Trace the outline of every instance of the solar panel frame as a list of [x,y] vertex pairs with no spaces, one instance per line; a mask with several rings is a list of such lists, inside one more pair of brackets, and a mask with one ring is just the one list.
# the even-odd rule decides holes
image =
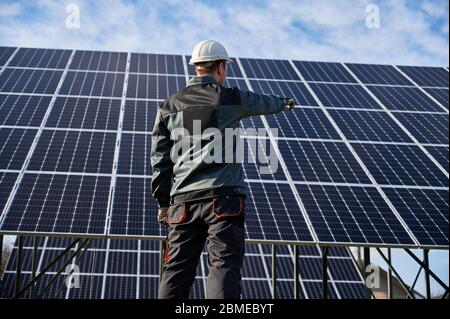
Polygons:
[[[57,295],[58,290],[66,273],[62,274],[56,286],[51,288],[44,298],[63,298],[67,299],[86,298],[96,299],[105,298],[134,298],[139,299],[156,298],[158,290],[158,277],[160,256],[159,241],[104,240],[93,240],[83,258],[76,263],[79,268],[79,278],[80,288],[71,288],[65,289]],[[271,298],[272,294],[270,286],[271,278],[270,247],[266,245],[249,244],[244,260],[242,284],[242,298]],[[336,290],[339,283],[352,284],[360,293],[345,292],[353,297],[365,298],[365,291],[358,286],[363,286],[363,281],[352,256],[347,248],[337,248],[340,254],[333,254],[329,256],[329,283],[333,295],[340,298],[342,294]],[[277,286],[280,298],[293,298],[293,252],[290,246],[279,246],[279,256]],[[71,241],[67,238],[49,237],[38,237],[38,272],[68,245]],[[201,256],[197,269],[197,275],[189,297],[196,299],[204,299],[208,270],[206,266],[208,256],[205,250]],[[3,278],[5,291],[12,295],[14,291],[14,280],[16,267],[17,245],[16,241]],[[309,291],[305,290],[305,282],[314,283],[319,286],[321,282],[321,273],[319,268],[319,276],[313,277],[303,269],[304,276],[300,275],[300,286],[299,297],[306,298],[310,295],[316,296],[315,290]],[[31,237],[26,237],[23,252],[23,262],[22,275],[29,276],[31,272],[31,257],[33,253],[33,242]],[[317,253],[312,256],[299,254],[299,264],[309,260],[314,260],[320,264],[321,256],[317,247],[309,247]],[[41,290],[45,284],[63,263],[61,259],[42,280],[42,285],[37,286],[37,291]],[[350,280],[335,279],[335,275],[346,277]],[[28,292],[23,298],[31,298]],[[265,287],[265,290],[258,290],[257,287]]]

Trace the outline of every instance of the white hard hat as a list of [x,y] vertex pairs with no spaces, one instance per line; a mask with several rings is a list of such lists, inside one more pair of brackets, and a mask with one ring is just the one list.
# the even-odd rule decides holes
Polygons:
[[225,48],[222,44],[214,40],[205,40],[200,42],[194,47],[191,58],[189,64],[193,65],[197,63],[212,61],[222,60],[226,60],[228,64],[229,63],[233,62],[229,57]]

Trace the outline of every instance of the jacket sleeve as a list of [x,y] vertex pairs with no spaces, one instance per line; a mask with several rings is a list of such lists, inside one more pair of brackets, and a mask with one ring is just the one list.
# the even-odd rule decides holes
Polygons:
[[152,191],[152,195],[158,203],[159,207],[168,207],[170,203],[170,194],[172,183],[173,162],[171,161],[170,154],[173,142],[170,138],[170,133],[161,115],[160,111],[158,111],[156,116],[155,123],[152,134],[151,157],[152,173],[152,180],[151,185]]
[[271,114],[277,113],[285,110],[286,109],[283,104],[283,100],[281,97],[273,95],[266,95],[258,94],[248,91],[240,91],[240,96],[242,107],[242,111],[241,118],[258,115]]

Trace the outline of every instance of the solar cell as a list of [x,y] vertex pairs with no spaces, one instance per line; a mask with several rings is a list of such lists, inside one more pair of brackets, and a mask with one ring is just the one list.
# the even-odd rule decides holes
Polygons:
[[157,210],[157,204],[151,196],[151,178],[117,177],[115,188],[113,205],[110,219],[109,234],[116,235],[160,237],[165,235],[165,230],[156,220],[156,216],[151,214]]
[[68,128],[83,129],[110,130],[117,130],[120,110],[120,100],[77,97],[58,97],[56,99],[46,123],[46,127]]
[[131,100],[127,99],[125,102],[123,122],[122,131],[151,132],[153,128],[156,116],[159,106],[160,102],[152,101],[135,100]]
[[1,66],[5,65],[8,60],[15,51],[17,49],[14,47],[6,47],[0,46],[0,66]]
[[51,130],[46,129],[42,132],[27,169],[33,171],[81,172],[86,173],[96,173],[111,174],[113,165],[114,152],[116,137],[116,133],[107,133],[83,131],[73,131]]
[[291,112],[265,116],[265,117],[270,128],[278,129],[278,137],[297,138],[324,139],[340,139],[339,135],[330,122],[323,111],[317,108],[312,108],[296,107]]
[[310,83],[310,86],[325,107],[348,108],[378,109],[380,109],[380,107],[361,86],[356,85],[338,84]]
[[412,145],[374,144],[352,143],[353,147],[368,169],[378,184],[393,185],[435,186],[440,187],[448,187],[448,179],[432,162],[419,147]]
[[111,52],[87,51],[82,50],[81,52],[77,50],[75,53],[72,61],[70,67],[71,70],[89,70],[102,71],[121,72],[125,72],[126,65],[127,59],[127,53]]
[[37,129],[22,129],[4,128],[0,128],[0,169],[19,170],[21,169],[23,164],[30,149],[34,139],[37,132]]
[[40,126],[50,102],[51,98],[47,96],[21,95],[0,95],[0,125],[19,126],[33,126],[38,127]]
[[55,91],[63,71],[53,70],[29,69],[9,68],[5,68],[0,75],[0,92],[34,93],[53,94]]
[[400,69],[415,82],[420,86],[444,87],[447,88],[449,87],[449,73],[445,69],[438,67],[430,67],[408,66],[399,66]]
[[26,173],[23,178],[8,212],[4,217],[0,230],[8,232],[61,233],[66,234],[104,234],[105,226],[108,203],[110,181],[110,177],[79,175],[40,174]]
[[59,92],[59,94],[66,95],[78,95],[100,97],[122,97],[122,92],[124,80],[124,74],[122,73],[87,72],[81,71],[69,71],[66,76]]
[[444,110],[427,96],[420,91],[420,89],[413,87],[398,87],[376,86],[367,86],[381,102],[386,107],[391,110],[417,111],[430,112],[437,112]]
[[277,240],[292,241],[311,242],[312,238],[306,223],[302,215],[291,188],[288,184],[274,183],[265,183],[253,182],[247,184],[246,219],[246,238],[257,240]]
[[305,79],[307,81],[331,82],[350,83],[356,83],[356,81],[347,71],[340,63],[319,62],[305,61],[293,61],[293,62]]
[[182,56],[178,55],[149,54],[136,53],[132,53],[130,61],[130,72],[135,73],[143,73],[166,74],[177,74],[184,75],[184,69],[183,65]]
[[345,110],[332,109],[328,111],[342,132],[348,140],[376,141],[393,142],[406,142],[413,143],[410,138],[387,113],[378,111]]
[[316,106],[317,104],[314,99],[306,88],[304,84],[300,82],[284,82],[274,81],[254,80],[249,81],[255,93],[278,95],[284,97],[294,98],[299,105],[306,106]]
[[319,240],[323,242],[357,243],[364,244],[394,244],[413,245],[414,243],[375,187],[362,187],[311,185],[297,185],[297,189]]
[[71,50],[42,49],[30,48],[20,48],[11,61],[8,65],[11,66],[37,68],[60,69],[64,69],[66,66],[72,52]]
[[259,59],[241,58],[240,60],[248,78],[270,79],[291,80],[301,80],[299,78],[290,64],[287,60],[281,60]]
[[253,179],[286,180],[286,178],[276,156],[275,151],[271,149],[271,143],[269,139],[258,139],[246,138],[245,141],[242,141],[244,153],[243,155],[244,163],[243,162],[244,175],[246,179]]
[[370,181],[347,147],[343,142],[328,142],[298,141],[287,141],[279,140],[278,145],[283,158],[288,168],[289,173],[294,181],[324,182],[345,183],[370,183]]
[[449,147],[447,146],[425,146],[426,149],[440,165],[448,171],[449,169]]
[[449,90],[448,88],[444,89],[438,88],[425,88],[426,93],[427,92],[433,97],[440,103],[448,110],[449,108]]
[[18,175],[17,173],[1,172],[0,173],[0,216],[2,216],[3,210],[4,209],[11,192],[13,188]]
[[440,114],[412,113],[396,112],[395,116],[420,143],[441,144],[449,144],[448,134],[449,135],[449,115],[444,113]]
[[186,86],[186,81],[184,76],[156,75],[134,74],[130,74],[128,79],[127,98],[154,99],[158,99],[163,100],[167,98],[172,94],[180,90]]
[[396,209],[407,224],[420,243],[425,246],[448,246],[449,221],[448,212],[449,207],[448,202],[448,190],[419,189],[403,188],[384,188],[383,190]]
[[402,85],[407,85],[411,86],[414,85],[391,65],[362,64],[346,63],[348,67],[363,83],[368,84],[379,84]]
[[146,175],[148,176],[152,174],[151,169],[150,157],[151,151],[151,135],[147,134],[133,134],[123,133],[121,137],[119,159],[118,172],[119,174],[138,175]]

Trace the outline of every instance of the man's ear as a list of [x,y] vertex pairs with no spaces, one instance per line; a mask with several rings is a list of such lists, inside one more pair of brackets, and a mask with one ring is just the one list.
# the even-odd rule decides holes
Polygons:
[[226,62],[227,61],[223,61],[221,62],[220,63],[218,68],[219,74],[219,75],[223,75],[225,74]]

